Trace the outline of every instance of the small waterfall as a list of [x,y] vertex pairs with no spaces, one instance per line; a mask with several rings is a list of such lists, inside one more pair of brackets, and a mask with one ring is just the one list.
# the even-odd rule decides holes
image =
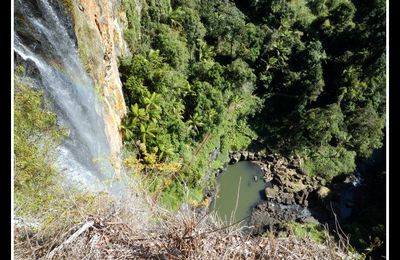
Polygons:
[[[57,165],[61,172],[71,181],[81,183],[86,187],[92,190],[100,190],[109,189],[110,181],[114,179],[115,171],[110,161],[110,148],[105,131],[103,116],[103,108],[96,95],[94,83],[85,70],[80,58],[71,22],[63,10],[61,3],[57,1],[41,0],[15,0],[15,17],[14,52],[17,63],[23,63],[29,68],[26,76],[39,83],[39,87],[45,92],[45,97],[51,101],[53,110],[57,113],[61,125],[69,129],[70,135],[60,147],[57,152]],[[115,193],[120,193],[123,186],[114,184],[111,190]]]

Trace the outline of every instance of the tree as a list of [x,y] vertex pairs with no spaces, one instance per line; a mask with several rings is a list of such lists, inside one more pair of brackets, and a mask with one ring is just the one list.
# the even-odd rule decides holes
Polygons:
[[240,59],[235,59],[232,63],[228,65],[224,76],[230,81],[233,88],[237,91],[245,91],[252,92],[253,90],[256,79],[256,77],[249,65],[241,59],[239,58]]
[[321,176],[329,181],[334,177],[340,174],[349,174],[355,170],[355,163],[356,153],[353,151],[349,151],[342,147],[335,147],[328,145],[323,146],[315,150],[307,150],[299,151],[298,154],[304,156],[306,159],[304,165],[305,170],[310,174],[317,175]]
[[[304,131],[302,135],[307,138],[306,142],[308,147],[321,147],[327,145],[331,145],[335,147],[341,146],[348,139],[347,134],[344,130],[344,117],[342,112],[337,104],[331,104],[326,107],[322,108],[316,108],[308,110],[302,118],[302,127]],[[304,143],[303,141],[298,143]]]
[[350,150],[356,151],[358,156],[365,158],[369,158],[372,153],[374,149],[380,148],[383,144],[382,143],[384,124],[384,117],[380,116],[370,103],[364,107],[360,107],[355,109],[347,118],[346,123],[348,129],[351,136],[348,142],[348,146]]
[[[264,108],[255,122],[265,122],[263,126],[258,123],[255,127],[260,135],[265,136],[268,143],[277,150],[289,153],[297,149],[302,150],[305,157],[319,159],[309,159],[310,167],[315,172],[311,165],[319,160],[323,160],[322,155],[328,155],[340,150],[339,160],[347,160],[346,167],[337,165],[337,174],[352,169],[350,162],[351,158],[368,157],[374,149],[380,147],[383,134],[384,120],[385,89],[384,54],[382,32],[384,32],[384,14],[382,2],[377,0],[372,4],[367,4],[360,1],[333,0],[331,1],[309,1],[308,5],[315,17],[309,16],[306,9],[300,10],[299,2],[289,3],[282,1],[254,1],[249,11],[250,15],[268,13],[261,18],[251,20],[256,23],[264,23],[267,27],[262,50],[256,64],[257,86],[257,93],[264,96]],[[321,150],[319,154],[311,156],[312,150]],[[334,175],[335,164],[330,164],[331,171]],[[360,121],[368,115],[369,120]],[[374,45],[372,39],[379,42]]]
[[141,139],[142,143],[146,144],[148,143],[148,139],[152,139],[156,137],[157,127],[155,123],[153,122],[148,123],[150,124],[143,124],[145,123],[140,124],[140,131]]
[[194,52],[199,50],[206,32],[205,28],[201,21],[198,11],[191,8],[185,6],[181,6],[174,10],[171,15],[170,20],[171,18],[171,25],[180,29],[185,32],[185,37],[187,41],[188,48],[191,55],[191,60],[195,59]]
[[194,113],[186,122],[188,125],[187,132],[188,130],[189,135],[196,136],[198,136],[202,127],[204,127],[203,119],[198,113]]
[[172,67],[180,71],[184,71],[186,70],[190,55],[186,45],[186,39],[181,36],[179,32],[172,29],[168,26],[164,24],[160,24],[156,29],[156,36],[154,40],[154,48],[159,49],[161,54]]

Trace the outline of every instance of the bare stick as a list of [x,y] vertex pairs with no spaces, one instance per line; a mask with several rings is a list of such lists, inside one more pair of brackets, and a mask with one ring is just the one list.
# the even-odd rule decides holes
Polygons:
[[231,214],[231,222],[229,223],[232,223],[232,219],[235,219],[237,208],[239,200],[240,193],[241,177],[240,175],[238,186],[237,193],[237,195],[235,207],[233,214],[233,217]]
[[[226,229],[235,225],[241,222],[250,217],[250,215],[249,215],[234,223],[223,227],[208,231],[203,232],[197,235],[198,236],[202,236],[202,235],[215,232]],[[191,237],[186,237],[188,238],[184,238],[184,239],[193,238]],[[194,235],[193,237],[195,237]]]
[[349,239],[345,232],[343,231],[337,218],[337,216],[333,209],[332,204],[333,203],[330,203],[330,207],[334,217],[335,223],[336,232],[339,238],[339,244],[342,248],[343,250],[347,250],[348,245],[349,243]]
[[290,250],[284,246],[280,244],[278,245],[285,250],[297,259],[300,259],[300,257],[298,256]]
[[67,245],[72,242],[80,236],[81,234],[94,225],[94,221],[92,220],[87,222],[79,229],[65,241],[60,245],[50,252],[48,256],[47,257],[48,259],[52,259],[56,253],[62,249]]
[[36,257],[35,252],[35,251],[32,246],[29,236],[26,226],[25,225],[23,226],[27,240],[30,247],[31,248],[33,257]]

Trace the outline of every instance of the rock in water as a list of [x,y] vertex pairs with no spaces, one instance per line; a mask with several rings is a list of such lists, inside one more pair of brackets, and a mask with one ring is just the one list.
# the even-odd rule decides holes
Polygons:
[[249,155],[248,151],[243,151],[242,154],[241,159],[244,160],[248,160],[248,153]]
[[324,186],[322,186],[318,189],[317,194],[319,199],[322,200],[326,199],[330,193],[330,189]]
[[255,154],[253,152],[249,152],[248,155],[248,160],[252,160],[251,161],[255,160]]

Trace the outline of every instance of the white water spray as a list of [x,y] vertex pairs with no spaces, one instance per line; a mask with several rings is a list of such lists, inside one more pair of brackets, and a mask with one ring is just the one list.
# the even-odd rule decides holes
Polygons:
[[18,23],[15,27],[14,46],[14,51],[24,62],[34,66],[39,73],[29,76],[37,81],[45,93],[46,98],[50,99],[61,125],[70,130],[70,135],[60,147],[57,152],[57,165],[61,172],[65,174],[68,180],[79,183],[91,190],[110,190],[114,193],[122,193],[122,184],[110,183],[114,178],[115,172],[110,160],[110,146],[105,131],[103,116],[103,107],[97,98],[93,82],[86,72],[80,59],[77,47],[74,40],[68,32],[65,17],[60,16],[61,11],[46,0],[16,0],[15,5],[15,15]]

